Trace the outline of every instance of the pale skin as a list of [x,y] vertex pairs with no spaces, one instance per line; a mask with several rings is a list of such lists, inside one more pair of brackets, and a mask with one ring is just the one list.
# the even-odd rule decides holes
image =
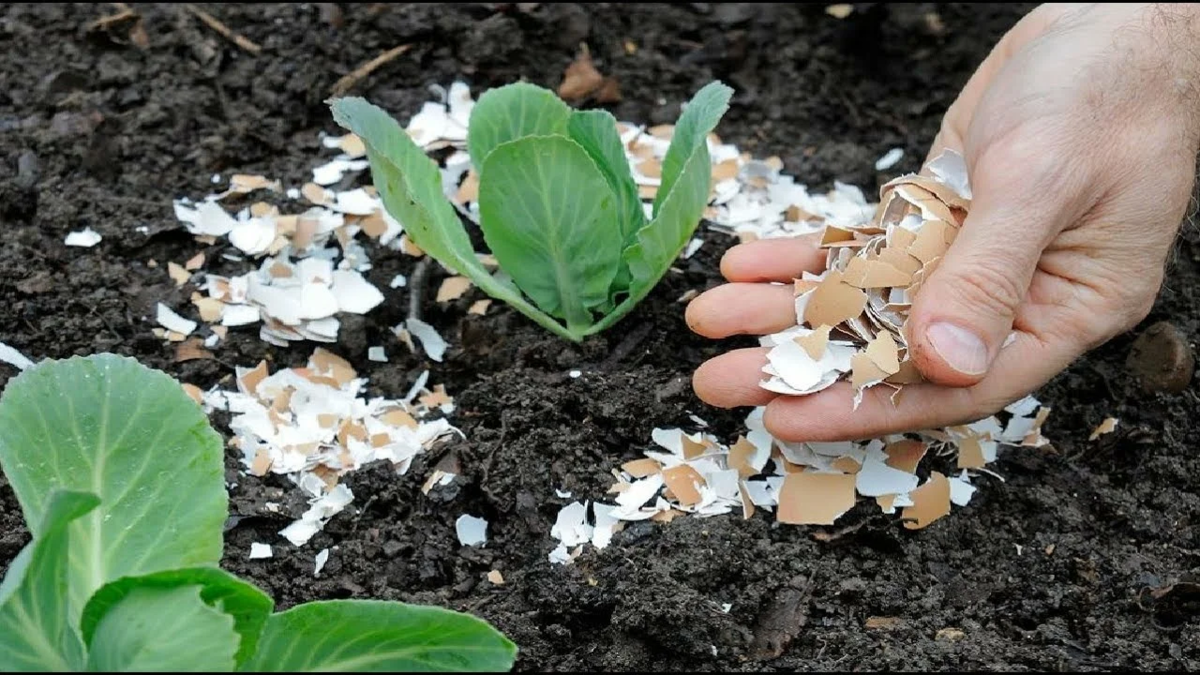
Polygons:
[[[852,410],[853,393],[847,381],[806,397],[781,396],[760,388],[766,348],[735,349],[703,363],[693,376],[694,389],[702,400],[717,407],[766,406],[764,421],[770,433],[787,442],[853,440],[964,423],[985,417],[1042,386],[1082,355],[1139,324],[1149,313],[1163,281],[1172,244],[1189,211],[1200,141],[1200,7],[1171,4],[1097,5],[1041,5],[1011,28],[976,71],[947,112],[927,159],[950,147],[966,158],[973,194],[972,208],[949,252],[916,298],[906,330],[912,356],[927,382],[906,387],[894,404],[886,387],[868,389],[858,410]],[[752,242],[730,248],[720,265],[727,282],[700,295],[686,309],[687,324],[696,332],[710,338],[775,333],[795,324],[791,281],[805,270],[822,271],[826,257],[809,238]],[[1012,331],[1017,339],[1001,348]]]

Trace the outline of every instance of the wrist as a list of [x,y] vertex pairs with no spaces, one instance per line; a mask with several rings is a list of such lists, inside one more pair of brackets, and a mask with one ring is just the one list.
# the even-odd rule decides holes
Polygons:
[[1115,20],[1112,25],[1114,48],[1130,60],[1124,65],[1148,86],[1141,105],[1162,104],[1168,113],[1180,120],[1194,149],[1200,149],[1200,51],[1195,48],[1200,42],[1200,3],[1139,3],[1104,5],[1102,10],[1111,14]]

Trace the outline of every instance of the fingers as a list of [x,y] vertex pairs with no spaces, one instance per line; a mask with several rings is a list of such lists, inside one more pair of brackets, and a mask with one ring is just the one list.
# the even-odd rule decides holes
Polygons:
[[766,356],[768,348],[748,348],[728,352],[703,363],[693,375],[693,387],[695,392],[705,402],[716,407],[725,408],[766,405],[778,395],[759,386],[759,382],[766,377],[761,368],[767,363]]
[[878,385],[866,391],[858,410],[853,409],[853,387],[847,382],[841,382],[816,394],[801,397],[778,396],[768,404],[764,413],[764,425],[775,438],[785,441],[824,442],[864,440],[894,433],[902,433],[968,422],[974,408],[970,390],[965,388],[949,388],[931,384],[908,385],[898,396],[895,405],[890,399],[894,389]]
[[[796,324],[792,281],[806,271],[824,269],[826,254],[816,247],[816,241],[811,237],[760,240],[732,247],[723,257],[721,265],[723,274],[732,282],[709,290],[688,304],[685,317],[690,328],[702,336],[717,339],[735,335],[776,333]],[[773,285],[761,282],[780,282],[784,285]]]
[[1065,343],[1046,343],[1029,333],[1018,333],[1016,340],[1004,349],[996,364],[1000,373],[971,388],[946,387],[930,383],[908,385],[892,400],[893,389],[880,385],[866,390],[858,410],[853,409],[853,388],[844,381],[816,394],[805,396],[786,396],[767,391],[760,386],[768,348],[750,348],[731,351],[707,361],[698,368],[693,379],[694,390],[705,403],[721,408],[766,406],[764,420],[767,430],[779,440],[824,442],[867,439],[893,434],[964,424],[988,416],[1046,383],[1075,357],[1074,347]]
[[816,247],[819,241],[812,236],[765,239],[737,245],[728,250],[721,260],[721,272],[730,282],[760,282],[773,281],[789,283],[801,276],[803,271],[815,272],[824,269],[827,252]]
[[817,394],[801,397],[777,396],[768,404],[764,413],[764,423],[768,431],[779,440],[821,442],[868,439],[888,435],[969,423],[992,414],[1044,384],[1070,362],[1073,352],[1066,345],[1045,343],[1031,334],[1019,333],[1017,339],[1004,349],[997,363],[997,373],[974,387],[967,388],[945,387],[930,383],[910,385],[901,390],[894,403],[891,398],[894,389],[881,385],[865,390],[859,409],[853,410],[853,389],[849,383],[841,382]]
[[735,335],[749,334],[758,335],[775,333],[786,329],[796,324],[793,286],[752,283],[729,283],[710,289],[690,302],[685,310],[685,318],[691,330],[702,336],[717,339]]

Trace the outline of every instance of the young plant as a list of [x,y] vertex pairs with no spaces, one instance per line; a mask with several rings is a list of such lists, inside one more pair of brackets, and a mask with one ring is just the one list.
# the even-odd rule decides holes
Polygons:
[[573,110],[550,91],[525,82],[489,90],[476,102],[469,121],[468,151],[479,178],[479,205],[483,237],[499,264],[499,274],[491,275],[479,260],[457,212],[444,195],[439,168],[385,111],[359,97],[332,100],[334,121],[363,139],[375,184],[389,213],[401,223],[414,243],[445,266],[467,276],[486,293],[505,302],[549,330],[575,341],[609,328],[647,296],[682,251],[698,225],[711,193],[711,163],[706,139],[727,109],[733,90],[716,81],[701,89],[683,111],[662,164],[661,180],[648,221],[612,114],[598,110]]
[[220,569],[223,526],[228,514],[221,441],[203,413],[172,378],[123,356],[102,355],[41,362],[12,380],[0,401],[0,467],[13,487],[33,538],[12,562],[0,587],[0,671],[80,671],[359,672],[508,670],[514,662],[516,646],[484,621],[441,608],[362,600],[315,601],[275,614],[273,600],[260,589]]

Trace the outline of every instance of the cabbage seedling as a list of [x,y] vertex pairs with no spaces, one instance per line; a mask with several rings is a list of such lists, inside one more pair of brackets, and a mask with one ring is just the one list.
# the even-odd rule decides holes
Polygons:
[[502,300],[554,333],[577,342],[613,325],[648,295],[689,241],[709,200],[712,168],[706,139],[728,108],[733,89],[715,81],[702,88],[683,110],[662,165],[661,182],[648,220],[612,114],[599,110],[574,110],[548,90],[528,83],[514,83],[483,93],[472,110],[468,131],[468,150],[479,178],[480,228],[500,267],[495,276],[480,263],[457,211],[444,196],[439,169],[387,112],[359,97],[331,100],[334,121],[363,139],[376,187],[388,212],[401,223],[415,244],[448,268],[465,275],[490,296]]
[[106,355],[38,363],[11,381],[0,401],[0,466],[15,492],[33,539],[13,560],[0,586],[0,671],[314,672],[491,671],[511,669],[517,647],[483,620],[446,609],[367,600],[316,601],[275,613],[272,599],[255,586],[221,570],[223,524],[228,515],[221,440],[201,410],[172,378],[125,357]]

